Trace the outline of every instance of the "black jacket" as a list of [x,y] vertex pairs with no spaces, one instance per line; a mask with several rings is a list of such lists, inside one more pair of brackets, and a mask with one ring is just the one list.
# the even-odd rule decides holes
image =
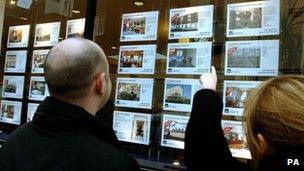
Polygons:
[[[221,124],[223,104],[222,100],[216,92],[206,89],[204,89],[197,92],[194,97],[191,115],[187,126],[185,138],[185,158],[187,169],[190,171],[197,170],[201,171],[206,170],[206,171],[231,170],[247,171],[252,169],[248,165],[233,158],[230,151],[222,130]],[[287,170],[304,170],[304,146],[290,146],[286,147],[277,147],[277,152],[261,160],[259,165],[258,170],[268,171],[272,170],[276,171]],[[296,165],[287,165],[287,159],[295,159],[299,159],[300,166]]]
[[126,170],[133,171],[140,170],[137,162],[119,147],[118,141],[112,128],[100,121],[95,117],[87,112],[83,108],[67,103],[63,102],[51,97],[47,97],[45,101],[38,107],[32,122],[27,123],[16,130],[10,137],[6,143],[1,149],[0,154],[0,170],[3,171],[41,171],[56,170],[69,171],[86,170],[91,171],[95,170],[102,171],[117,171]]

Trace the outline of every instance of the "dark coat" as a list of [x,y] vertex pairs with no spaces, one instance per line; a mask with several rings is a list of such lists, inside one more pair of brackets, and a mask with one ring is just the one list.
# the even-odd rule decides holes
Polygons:
[[[221,98],[215,91],[204,89],[197,92],[194,97],[191,115],[187,126],[185,138],[185,158],[187,169],[191,171],[197,170],[202,171],[204,170],[209,171],[229,170],[238,171],[247,171],[252,169],[248,165],[233,158],[230,151],[222,130],[221,124],[223,104]],[[259,165],[258,170],[263,171],[268,171],[272,170],[276,171],[287,170],[304,170],[304,146],[286,146],[284,147],[276,147],[277,151],[273,154],[268,156],[261,160]],[[296,165],[287,165],[287,159],[295,159],[299,159],[300,166]]]
[[137,162],[119,147],[118,141],[112,128],[102,122],[92,115],[87,112],[82,108],[68,103],[63,102],[51,97],[47,97],[45,101],[38,107],[32,122],[27,123],[16,130],[10,137],[6,143],[1,149],[0,154],[0,171],[7,171],[52,171],[56,170],[69,171],[86,170],[91,171],[95,170],[102,171],[133,171],[140,170]]

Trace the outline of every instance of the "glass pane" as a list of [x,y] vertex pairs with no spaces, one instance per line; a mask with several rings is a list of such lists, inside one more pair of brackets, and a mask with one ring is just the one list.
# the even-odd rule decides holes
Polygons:
[[[240,0],[188,0],[150,1],[146,0],[136,1],[118,1],[103,0],[98,1],[94,40],[102,47],[108,57],[113,87],[111,99],[108,104],[108,112],[115,111],[114,121],[111,115],[107,117],[108,121],[114,123],[113,127],[126,149],[138,159],[167,163],[161,166],[174,166],[173,163],[177,161],[183,165],[183,140],[185,124],[190,113],[191,105],[192,91],[196,92],[196,83],[201,73],[208,72],[211,65],[216,66],[218,77],[217,92],[223,95],[225,107],[223,113],[224,127],[242,119],[244,101],[253,89],[264,80],[280,75],[291,74],[303,74],[304,70],[302,50],[303,35],[303,11],[304,5],[302,1],[294,0],[282,1],[276,0],[268,2],[264,1]],[[128,125],[129,120],[120,120],[123,113],[137,124],[137,113],[152,117],[151,128],[149,134],[150,141],[147,146],[146,138],[142,141],[124,137],[138,133],[135,124],[124,127],[125,132],[122,131],[121,123]],[[154,80],[153,89],[141,87],[143,78]],[[152,89],[152,107],[143,108],[142,106],[147,100]],[[175,128],[167,128],[171,120],[179,126]],[[234,155],[238,158],[250,158],[248,151],[242,156]],[[155,59],[155,67],[151,66],[151,61]],[[157,27],[156,40],[155,38],[154,27]],[[140,90],[145,91],[144,95],[140,94]],[[157,17],[152,12],[158,12]],[[156,44],[156,54],[153,52]],[[241,143],[246,144],[243,138]],[[180,118],[174,120],[176,116]]]
[[[48,94],[47,88],[43,76],[43,64],[49,49],[60,41],[68,37],[82,37],[84,32],[84,28],[86,13],[86,0],[40,0],[30,1],[6,0],[0,2],[0,20],[1,42],[1,59],[0,72],[3,80],[0,85],[4,84],[1,110],[7,115],[1,115],[1,119],[0,130],[11,131],[18,126],[31,120],[33,112],[35,111],[37,106]],[[15,111],[11,114],[8,106],[14,106]],[[41,88],[36,89],[37,86]]]

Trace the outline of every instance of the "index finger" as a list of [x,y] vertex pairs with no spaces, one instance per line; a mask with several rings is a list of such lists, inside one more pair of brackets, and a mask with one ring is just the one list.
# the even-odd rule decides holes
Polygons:
[[213,66],[212,65],[211,72],[212,74],[216,76],[216,68]]

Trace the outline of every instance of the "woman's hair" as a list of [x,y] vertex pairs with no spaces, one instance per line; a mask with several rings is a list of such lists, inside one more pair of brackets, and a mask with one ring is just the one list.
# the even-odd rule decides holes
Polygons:
[[259,142],[257,136],[260,133],[266,140],[268,145],[274,150],[282,146],[297,145],[304,145],[304,76],[299,76],[291,75],[289,76],[284,76],[271,79],[264,82],[250,94],[245,105],[244,111],[245,115],[244,119],[245,119],[244,125],[247,138],[247,142],[253,159],[257,164],[262,156],[259,153]]

